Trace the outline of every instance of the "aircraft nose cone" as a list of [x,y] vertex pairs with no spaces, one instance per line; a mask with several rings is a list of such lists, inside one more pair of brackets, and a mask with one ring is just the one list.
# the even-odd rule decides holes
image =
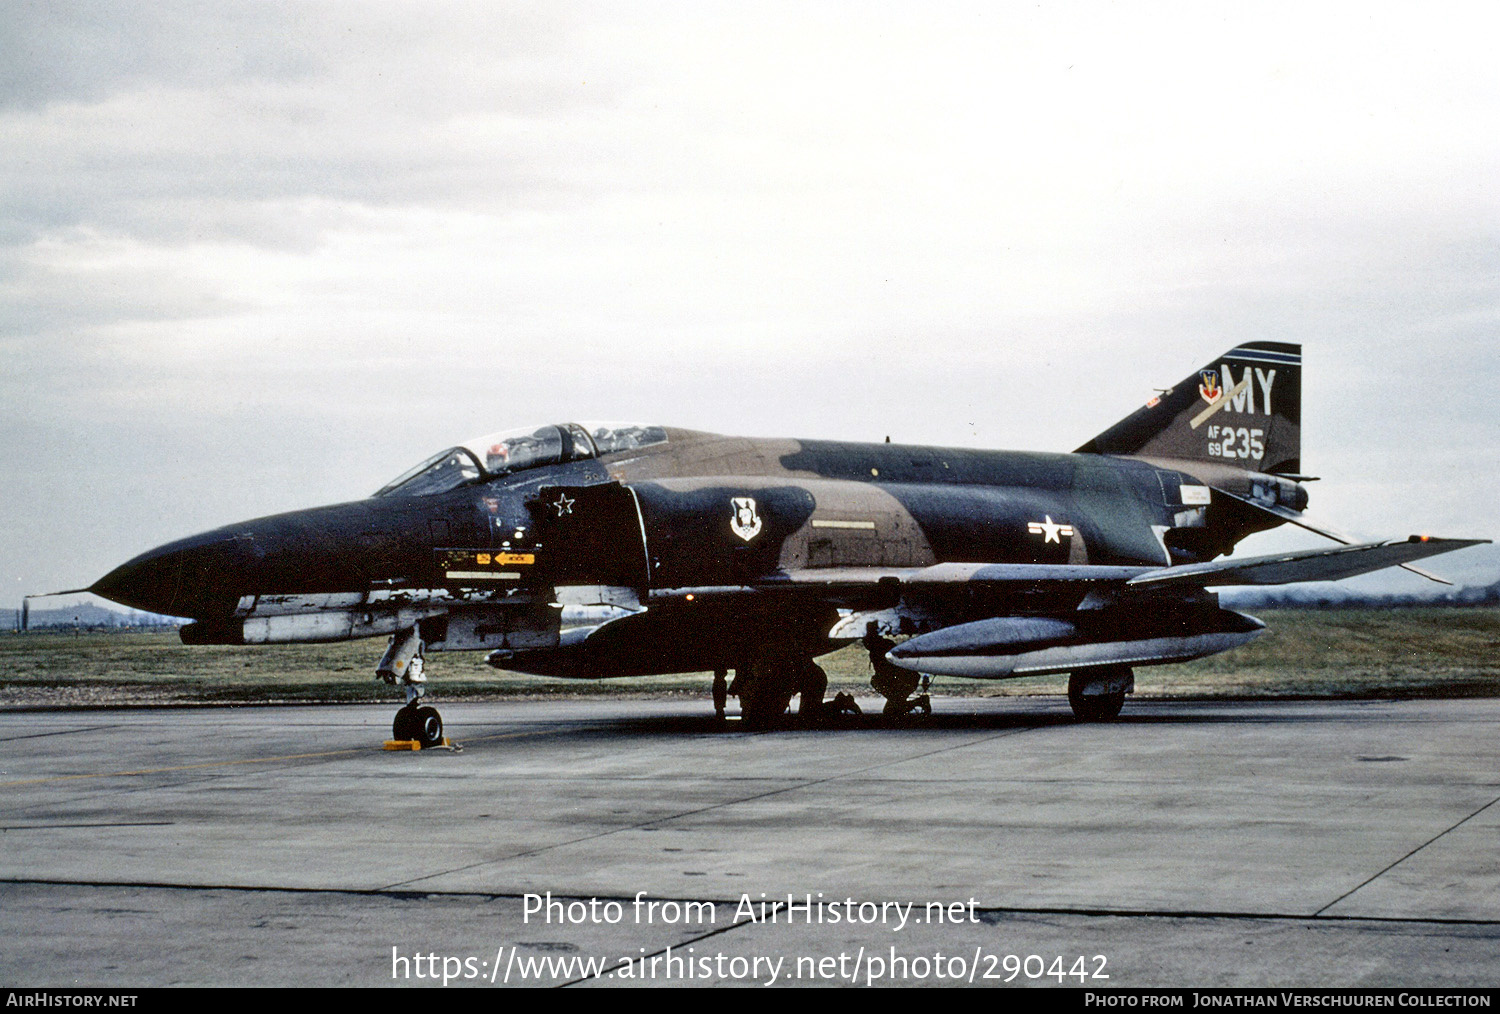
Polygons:
[[142,555],[112,570],[90,588],[92,593],[129,607],[174,616],[173,607],[180,588],[183,559],[182,551],[153,551]]
[[238,595],[237,585],[242,568],[233,538],[198,537],[168,544],[140,555],[105,575],[89,589],[92,593],[130,607],[160,614],[196,618],[210,617],[231,610]]

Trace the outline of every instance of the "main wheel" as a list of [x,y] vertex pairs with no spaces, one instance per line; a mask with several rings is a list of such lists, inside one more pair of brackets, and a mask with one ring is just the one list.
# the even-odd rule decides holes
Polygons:
[[792,695],[788,693],[784,693],[773,687],[753,687],[747,692],[743,690],[740,696],[742,721],[747,728],[757,730],[766,730],[775,727],[785,715]]
[[1127,695],[1122,691],[1115,693],[1086,696],[1069,692],[1069,703],[1076,718],[1082,722],[1102,722],[1114,720],[1120,713]]
[[780,656],[764,656],[753,661],[745,670],[737,671],[736,681],[742,719],[745,728],[760,730],[772,729],[781,723],[792,698],[800,689],[794,662]]
[[1126,695],[1134,690],[1134,677],[1129,665],[1111,665],[1070,673],[1068,687],[1068,700],[1076,718],[1084,722],[1099,722],[1112,720],[1118,716],[1122,708]]
[[424,706],[416,709],[414,713],[414,722],[416,733],[412,738],[416,738],[424,749],[441,745],[443,740],[443,724],[439,713],[435,708]]

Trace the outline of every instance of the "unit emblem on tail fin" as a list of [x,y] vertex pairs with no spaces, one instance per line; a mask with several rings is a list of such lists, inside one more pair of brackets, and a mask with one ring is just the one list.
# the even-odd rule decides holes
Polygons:
[[1199,386],[1199,392],[1204,401],[1212,403],[1218,400],[1222,394],[1222,389],[1219,384],[1217,370],[1205,370],[1200,373],[1201,382]]

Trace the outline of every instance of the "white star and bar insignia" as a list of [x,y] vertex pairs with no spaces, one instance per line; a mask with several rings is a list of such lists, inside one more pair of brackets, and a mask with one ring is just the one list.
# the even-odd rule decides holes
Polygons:
[[1053,522],[1050,515],[1045,515],[1045,522],[1028,522],[1028,533],[1044,535],[1044,542],[1052,542],[1060,544],[1062,535],[1071,538],[1074,534],[1073,526]]
[[572,508],[576,500],[569,497],[564,493],[559,495],[558,499],[552,504],[557,510],[557,516],[560,517],[566,514],[572,514]]

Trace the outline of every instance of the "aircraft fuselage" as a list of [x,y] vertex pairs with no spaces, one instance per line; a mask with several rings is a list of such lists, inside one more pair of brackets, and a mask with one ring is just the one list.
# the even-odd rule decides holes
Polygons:
[[[1306,494],[1291,480],[1200,463],[1152,462],[1120,457],[728,437],[669,429],[659,446],[529,469],[423,496],[388,495],[228,525],[145,553],[100,580],[97,592],[135,607],[195,619],[183,639],[203,643],[342,639],[383,634],[429,618],[428,646],[513,649],[517,664],[546,668],[545,652],[559,646],[557,587],[619,588],[598,598],[656,606],[619,629],[638,632],[617,654],[630,672],[727,666],[768,635],[815,642],[838,617],[836,601],[810,595],[804,609],[768,604],[763,615],[742,595],[716,606],[715,589],[739,589],[789,573],[836,576],[846,568],[909,570],[948,562],[1154,566],[1210,559],[1265,522],[1209,507],[1205,484],[1210,481],[1301,508]],[[487,607],[489,619],[464,630],[464,605]],[[851,594],[850,607],[866,606],[880,597],[869,590]],[[497,602],[515,621],[493,630]],[[1058,607],[1041,589],[1033,589],[1033,606]],[[1085,592],[1070,585],[1059,593],[1076,601]],[[699,588],[691,599],[659,592]]]

